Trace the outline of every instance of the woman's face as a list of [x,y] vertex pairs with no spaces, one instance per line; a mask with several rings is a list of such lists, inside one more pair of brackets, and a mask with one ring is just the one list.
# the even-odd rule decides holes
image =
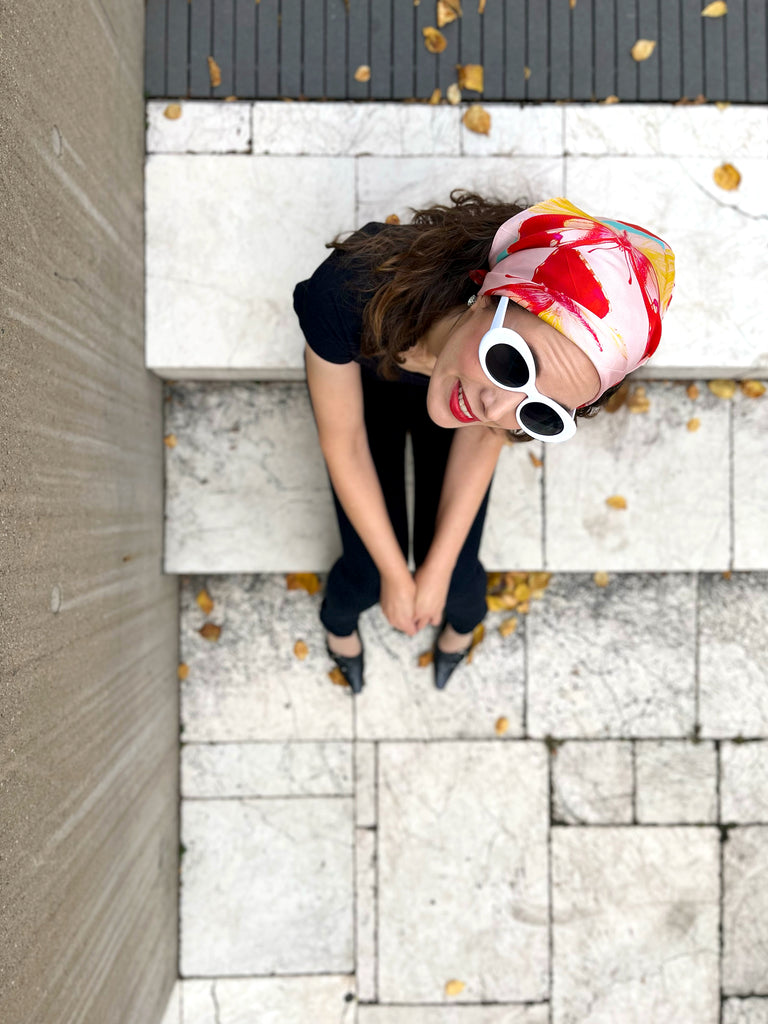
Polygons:
[[[433,368],[427,395],[427,409],[432,420],[439,425],[449,428],[481,424],[513,430],[520,427],[515,416],[516,410],[525,397],[524,393],[504,390],[491,382],[482,369],[479,359],[479,343],[484,333],[490,328],[496,306],[487,296],[480,296],[467,312],[449,326]],[[600,389],[599,375],[593,364],[579,347],[538,316],[509,302],[503,324],[519,333],[529,345],[539,368],[535,385],[541,393],[569,409],[574,409],[590,401]],[[465,417],[462,405],[471,416]]]

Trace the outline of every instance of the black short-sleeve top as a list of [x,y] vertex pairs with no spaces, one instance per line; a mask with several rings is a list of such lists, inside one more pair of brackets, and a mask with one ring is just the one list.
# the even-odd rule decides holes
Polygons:
[[[309,278],[296,284],[293,294],[293,306],[308,345],[320,357],[330,362],[340,364],[356,361],[368,372],[375,373],[376,361],[361,355],[362,320],[365,304],[375,292],[375,286],[364,268],[353,267],[346,253],[334,249]],[[423,374],[399,370],[398,379],[404,382],[428,386],[430,377]],[[374,221],[366,224],[359,230],[366,234],[374,234],[387,225]]]

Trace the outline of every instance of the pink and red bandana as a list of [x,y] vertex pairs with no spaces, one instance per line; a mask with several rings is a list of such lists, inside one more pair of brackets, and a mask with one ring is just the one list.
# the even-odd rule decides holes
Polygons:
[[505,222],[494,237],[489,258],[490,270],[474,270],[469,276],[481,287],[478,294],[504,294],[548,323],[580,347],[595,365],[600,377],[600,389],[591,402],[647,361],[659,345],[662,318],[670,303],[674,286],[674,252],[661,238],[631,223],[592,217],[561,196],[540,202]]

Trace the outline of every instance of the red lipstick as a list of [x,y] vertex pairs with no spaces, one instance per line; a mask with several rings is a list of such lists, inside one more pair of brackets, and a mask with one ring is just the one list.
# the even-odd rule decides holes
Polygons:
[[[449,401],[449,406],[452,413],[457,420],[462,423],[478,422],[477,417],[473,414],[467,398],[461,387],[458,377],[452,390]],[[459,400],[460,396],[465,409],[467,410],[468,416],[462,409]]]

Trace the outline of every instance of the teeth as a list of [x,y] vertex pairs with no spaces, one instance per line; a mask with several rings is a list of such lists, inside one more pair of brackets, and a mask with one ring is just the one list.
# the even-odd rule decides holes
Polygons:
[[459,384],[458,397],[458,402],[460,409],[465,416],[470,417],[472,416],[467,407],[464,399],[464,395],[463,390],[461,384]]

